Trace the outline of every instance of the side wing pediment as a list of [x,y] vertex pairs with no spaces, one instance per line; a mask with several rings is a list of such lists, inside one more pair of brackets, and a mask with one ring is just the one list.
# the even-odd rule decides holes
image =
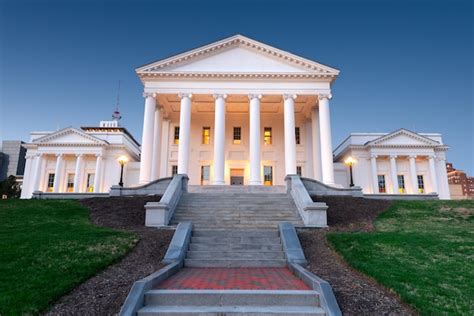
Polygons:
[[52,145],[57,144],[65,144],[100,145],[104,145],[108,143],[105,141],[83,132],[83,131],[70,127],[63,129],[42,137],[35,140],[34,143],[39,144],[48,144]]

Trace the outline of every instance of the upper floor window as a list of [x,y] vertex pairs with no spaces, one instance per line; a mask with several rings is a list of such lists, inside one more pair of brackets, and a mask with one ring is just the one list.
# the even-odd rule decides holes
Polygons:
[[203,127],[202,134],[202,144],[206,145],[210,144],[210,127]]
[[386,186],[385,179],[385,175],[378,175],[378,187],[379,193],[386,193]]
[[48,192],[52,192],[54,187],[54,183],[55,175],[54,173],[49,173],[48,175],[47,190]]
[[264,144],[267,145],[271,145],[272,143],[272,128],[270,127],[264,127]]
[[301,144],[300,139],[300,129],[299,127],[295,127],[295,134],[296,144]]
[[302,166],[297,166],[296,169],[297,175],[301,177],[302,175]]
[[234,127],[233,130],[233,144],[241,144],[241,127]]
[[398,175],[397,178],[398,183],[398,187],[399,193],[405,193],[405,184],[404,175]]
[[174,129],[174,144],[179,144],[179,133],[180,129],[179,126],[175,126]]
[[418,188],[418,192],[420,193],[424,193],[425,192],[424,183],[424,179],[423,175],[417,175]]

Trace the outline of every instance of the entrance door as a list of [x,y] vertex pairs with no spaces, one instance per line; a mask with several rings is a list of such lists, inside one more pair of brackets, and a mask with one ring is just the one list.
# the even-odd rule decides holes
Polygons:
[[243,185],[244,179],[244,169],[230,169],[230,184],[233,185]]

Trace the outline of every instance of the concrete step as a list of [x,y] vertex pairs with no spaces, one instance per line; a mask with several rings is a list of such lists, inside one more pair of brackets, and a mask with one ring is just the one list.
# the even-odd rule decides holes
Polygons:
[[208,290],[150,290],[145,295],[145,306],[153,305],[176,306],[240,306],[271,306],[275,305],[286,306],[308,306],[319,307],[319,297],[318,292],[307,290]]
[[178,315],[182,316],[193,315],[209,316],[214,315],[219,316],[248,315],[246,316],[261,315],[277,315],[300,316],[322,316],[326,314],[323,309],[319,307],[312,307],[304,306],[300,307],[294,306],[289,307],[285,306],[198,306],[144,306],[136,314],[140,316],[153,316],[157,315],[164,316]]
[[[253,224],[246,223],[242,223],[227,225],[222,224],[215,221],[211,223],[209,222],[198,222],[194,221],[192,226],[196,229],[253,229],[265,229],[263,230],[275,229],[278,225],[279,221],[275,222],[268,222],[264,224],[259,224],[251,223]],[[289,220],[285,222],[291,222],[297,227],[305,227],[300,221],[295,221]],[[179,222],[179,221],[174,220],[170,222],[172,226],[176,226]]]
[[285,259],[284,251],[187,251],[187,258],[192,259],[265,259]]
[[223,259],[185,259],[185,267],[240,267],[282,267],[286,266],[286,259]]
[[269,244],[265,245],[255,244],[201,244],[191,243],[189,250],[192,251],[282,251],[282,244]]
[[193,237],[218,237],[222,236],[227,237],[241,236],[252,237],[279,237],[279,231],[277,230],[221,230],[193,230]]
[[238,236],[234,237],[226,237],[219,236],[215,237],[191,237],[191,243],[212,244],[258,244],[262,245],[273,244],[280,244],[280,237],[253,237],[252,236],[248,237],[246,236],[242,237]]

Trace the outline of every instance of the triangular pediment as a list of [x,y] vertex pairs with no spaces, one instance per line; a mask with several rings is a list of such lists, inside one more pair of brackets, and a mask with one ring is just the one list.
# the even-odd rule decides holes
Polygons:
[[68,127],[36,139],[33,143],[37,144],[48,145],[60,144],[85,145],[103,145],[107,144],[107,142],[86,133],[78,129],[72,127]]
[[366,144],[368,146],[435,146],[440,145],[438,142],[417,133],[405,129],[401,129],[383,136],[371,141]]
[[284,75],[289,76],[334,78],[339,74],[338,70],[256,41],[240,35],[236,35],[214,43],[140,67],[136,71],[140,77],[163,75],[168,76],[190,74],[196,76],[200,74],[209,76],[214,75],[249,74],[270,76],[275,75]]

